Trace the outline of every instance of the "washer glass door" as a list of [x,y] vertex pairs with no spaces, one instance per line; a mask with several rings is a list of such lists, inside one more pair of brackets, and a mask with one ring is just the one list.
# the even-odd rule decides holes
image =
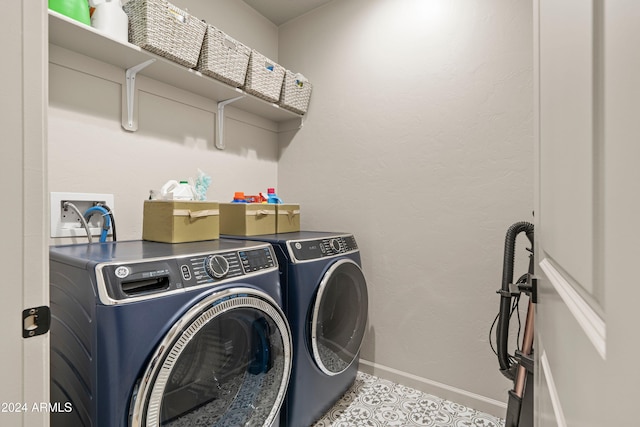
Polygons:
[[328,375],[336,375],[346,370],[356,359],[362,343],[366,327],[368,308],[368,298],[366,281],[360,267],[350,259],[342,259],[333,264],[326,272],[319,286],[314,305],[311,323],[311,339],[314,357],[319,368]]
[[[288,326],[279,308],[253,290],[234,289],[232,295],[213,295],[188,311],[166,336],[154,355],[141,381],[132,412],[132,425],[139,426],[270,426],[276,418],[284,397],[291,368],[291,339]],[[247,295],[248,291],[257,295]]]

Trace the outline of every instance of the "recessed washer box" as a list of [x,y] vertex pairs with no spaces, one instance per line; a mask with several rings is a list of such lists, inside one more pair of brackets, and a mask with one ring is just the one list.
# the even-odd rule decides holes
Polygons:
[[[69,202],[76,206],[82,214],[89,208],[99,203],[106,204],[111,210],[115,212],[113,194],[91,193],[51,192],[50,194],[51,224],[50,222],[51,237],[82,237],[86,236],[86,232],[78,215],[71,207],[64,208],[64,202]],[[102,230],[102,219],[97,215],[93,215],[88,222],[92,236],[99,236]],[[111,229],[108,234],[113,234]]]

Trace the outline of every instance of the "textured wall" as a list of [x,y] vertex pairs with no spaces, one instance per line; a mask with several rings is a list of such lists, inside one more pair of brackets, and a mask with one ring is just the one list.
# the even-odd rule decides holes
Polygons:
[[305,74],[315,85],[307,121],[298,133],[283,134],[278,171],[279,196],[301,202],[303,228],[354,232],[361,247],[365,272],[370,286],[370,326],[361,354],[364,360],[491,399],[505,401],[508,384],[497,371],[497,362],[488,346],[488,330],[499,306],[495,292],[501,281],[504,232],[514,221],[531,220],[533,199],[532,94],[532,7],[527,1],[409,0],[338,0],[280,27],[280,62]]

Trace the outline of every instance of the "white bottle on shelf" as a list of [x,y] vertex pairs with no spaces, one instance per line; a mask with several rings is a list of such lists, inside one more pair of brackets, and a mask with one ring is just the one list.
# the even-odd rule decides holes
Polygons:
[[91,16],[91,26],[105,33],[105,35],[122,42],[128,42],[128,17],[122,7],[121,0],[89,0],[91,7],[95,8]]

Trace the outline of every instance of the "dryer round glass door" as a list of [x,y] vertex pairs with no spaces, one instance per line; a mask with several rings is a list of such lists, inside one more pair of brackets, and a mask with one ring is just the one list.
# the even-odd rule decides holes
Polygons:
[[193,426],[197,425],[234,427],[242,425],[271,426],[277,416],[284,397],[291,369],[291,337],[289,327],[282,312],[268,295],[250,289],[236,288],[211,295],[190,309],[169,331],[155,351],[134,395],[131,418],[131,426]]
[[342,259],[333,264],[324,275],[319,286],[312,313],[311,328],[311,340],[315,362],[322,371],[328,375],[336,375],[346,370],[357,358],[365,332],[368,309],[368,298],[366,281],[360,267],[354,262],[348,259]]

